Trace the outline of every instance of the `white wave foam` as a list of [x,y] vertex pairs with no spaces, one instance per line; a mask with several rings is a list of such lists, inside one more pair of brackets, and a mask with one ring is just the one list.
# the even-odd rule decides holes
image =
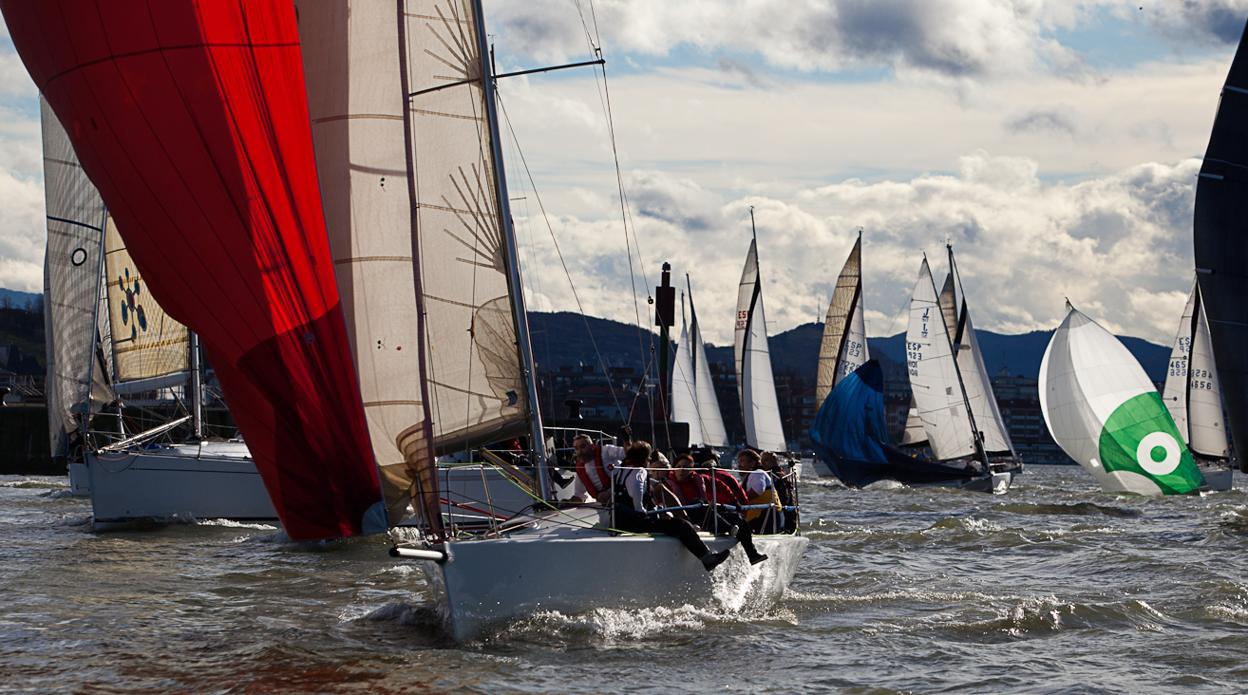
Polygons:
[[279,530],[279,527],[270,524],[242,522],[228,519],[208,519],[189,522],[198,525],[242,529],[248,529],[274,531]]

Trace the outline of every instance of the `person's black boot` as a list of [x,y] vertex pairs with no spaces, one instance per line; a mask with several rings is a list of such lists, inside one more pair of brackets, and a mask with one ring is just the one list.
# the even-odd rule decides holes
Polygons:
[[724,562],[729,556],[731,548],[716,552],[709,552],[702,557],[701,561],[704,567],[708,572]]

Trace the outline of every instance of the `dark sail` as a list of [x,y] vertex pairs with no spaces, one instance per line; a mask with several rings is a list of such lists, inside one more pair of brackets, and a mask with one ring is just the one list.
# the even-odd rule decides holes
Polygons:
[[1226,81],[1197,185],[1194,222],[1194,250],[1198,281],[1209,321],[1216,363],[1230,422],[1232,439],[1236,449],[1243,452],[1248,444],[1248,300],[1248,218],[1248,33],[1241,40]]

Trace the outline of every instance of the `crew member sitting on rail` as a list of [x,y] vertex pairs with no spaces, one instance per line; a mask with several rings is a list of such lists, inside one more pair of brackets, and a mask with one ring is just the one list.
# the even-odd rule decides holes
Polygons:
[[731,548],[712,553],[699,536],[696,528],[688,520],[670,517],[662,518],[649,512],[655,508],[651,497],[647,465],[651,450],[650,444],[643,442],[634,442],[628,448],[622,464],[611,471],[614,487],[614,527],[620,530],[639,533],[659,533],[677,538],[689,552],[699,559],[708,572],[728,558]]
[[726,487],[722,489],[714,489],[711,476],[694,470],[696,465],[692,457],[686,454],[677,458],[676,467],[669,481],[682,505],[706,504],[705,511],[690,511],[691,518],[701,520],[701,528],[708,532],[735,536],[744,549],[751,564],[757,564],[767,559],[767,555],[759,553],[755,548],[750,527],[740,516],[734,507],[744,502],[744,498],[734,498]]
[[758,452],[747,449],[738,454],[738,468],[747,474],[745,486],[748,505],[770,505],[771,509],[749,509],[743,516],[756,533],[767,532],[774,532],[779,525],[778,520],[780,504],[773,480],[767,471],[761,470],[761,458]]
[[[649,457],[648,472],[651,497],[658,507],[668,508],[682,506],[679,498],[671,487],[673,480],[668,459],[661,451],[654,449]],[[672,512],[664,512],[660,516],[675,516],[681,518],[690,518],[684,509]]]
[[586,500],[584,493],[575,495],[584,501],[597,499],[609,491],[610,484],[609,471],[623,460],[625,448],[610,444],[596,444],[588,435],[578,433],[573,440],[575,455],[576,476],[580,485],[589,498]]
[[783,521],[782,530],[787,533],[795,532],[797,525],[796,498],[794,487],[792,471],[786,470],[780,463],[775,453],[771,452],[763,452],[760,458],[761,468],[770,474],[773,481],[778,500],[783,510],[780,517]]

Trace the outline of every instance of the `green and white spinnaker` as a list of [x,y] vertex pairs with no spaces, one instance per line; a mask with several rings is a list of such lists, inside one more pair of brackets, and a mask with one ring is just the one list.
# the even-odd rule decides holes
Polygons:
[[1072,306],[1048,345],[1039,371],[1040,404],[1050,433],[1065,453],[1091,473],[1106,492],[1151,495],[1195,493],[1205,483],[1177,426],[1145,372],[1118,339]]

